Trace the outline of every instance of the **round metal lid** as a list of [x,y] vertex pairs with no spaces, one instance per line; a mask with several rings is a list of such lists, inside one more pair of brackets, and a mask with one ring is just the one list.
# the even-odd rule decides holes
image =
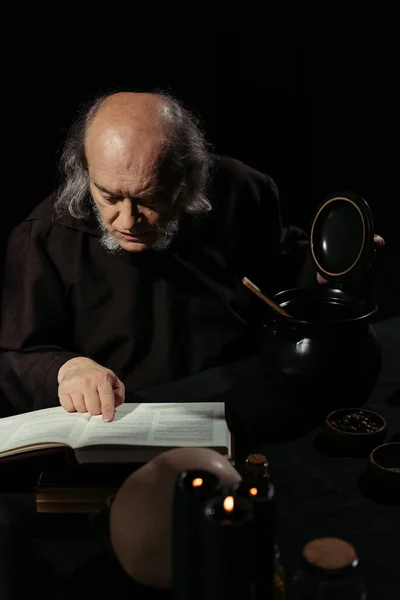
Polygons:
[[367,270],[372,260],[374,249],[374,229],[372,213],[366,201],[358,194],[351,192],[339,192],[330,195],[323,201],[317,210],[312,223],[310,238],[310,243],[313,260],[321,276],[328,281],[343,282],[356,277],[363,272]]

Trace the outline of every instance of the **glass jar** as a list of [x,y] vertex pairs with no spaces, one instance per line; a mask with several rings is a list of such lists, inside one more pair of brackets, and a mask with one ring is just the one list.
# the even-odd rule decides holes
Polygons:
[[302,563],[294,577],[293,600],[366,600],[367,596],[365,584],[361,574],[358,556],[356,550],[351,544],[344,540],[332,537],[311,539],[304,547],[302,553]]

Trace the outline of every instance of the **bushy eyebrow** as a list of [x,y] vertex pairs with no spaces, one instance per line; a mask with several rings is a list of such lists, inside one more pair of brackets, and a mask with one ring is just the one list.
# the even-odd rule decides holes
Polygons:
[[[100,184],[93,182],[93,185],[100,191],[110,196],[111,197],[118,198],[122,197],[123,193],[122,195],[120,191],[117,192],[109,190]],[[151,194],[152,190],[146,190],[146,192],[144,193],[138,193],[137,195],[133,196],[129,195],[128,197],[132,200],[143,200],[147,198],[148,198],[149,194]]]
[[93,182],[93,184],[98,190],[111,196],[116,196],[116,197],[121,195],[122,194],[118,193],[108,190],[103,186],[95,182]]

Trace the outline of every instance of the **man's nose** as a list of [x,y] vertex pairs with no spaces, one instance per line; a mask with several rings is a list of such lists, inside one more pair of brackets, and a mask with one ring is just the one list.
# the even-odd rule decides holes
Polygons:
[[137,204],[128,199],[123,201],[120,212],[120,221],[122,226],[125,230],[129,230],[133,228],[140,217],[140,212],[139,212]]

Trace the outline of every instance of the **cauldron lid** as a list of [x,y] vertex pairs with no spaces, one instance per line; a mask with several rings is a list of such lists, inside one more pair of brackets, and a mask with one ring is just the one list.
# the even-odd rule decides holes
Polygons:
[[321,204],[316,211],[312,224],[310,238],[312,257],[321,276],[327,280],[340,283],[352,278],[366,271],[371,261],[374,249],[374,229],[372,213],[366,201],[358,194],[351,192],[338,192],[329,195]]

